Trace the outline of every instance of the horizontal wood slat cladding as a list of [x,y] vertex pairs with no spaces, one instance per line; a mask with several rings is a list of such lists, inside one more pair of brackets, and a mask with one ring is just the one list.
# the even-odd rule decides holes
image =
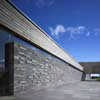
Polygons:
[[16,34],[21,36],[29,41],[30,41],[35,44],[47,51],[63,60],[69,63],[75,67],[76,68],[82,71],[83,71],[83,67],[74,59],[67,53],[56,44],[42,29],[35,24],[33,23],[21,13],[17,10],[9,3],[5,0],[0,0],[0,24],[5,26],[16,33]]

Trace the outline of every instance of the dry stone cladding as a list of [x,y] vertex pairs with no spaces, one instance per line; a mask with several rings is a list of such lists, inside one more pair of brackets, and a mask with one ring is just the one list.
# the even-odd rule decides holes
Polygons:
[[29,48],[16,43],[14,45],[14,93],[15,95],[24,94],[28,94],[28,91],[36,91],[41,89],[50,88],[56,87],[63,84],[72,83],[76,81],[80,81],[81,79],[82,72],[79,71],[75,69],[67,63],[66,63],[52,55],[34,46],[33,48]]

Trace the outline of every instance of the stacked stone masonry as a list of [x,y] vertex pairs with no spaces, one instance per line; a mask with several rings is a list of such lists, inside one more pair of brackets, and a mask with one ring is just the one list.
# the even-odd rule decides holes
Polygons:
[[57,87],[57,86],[69,83],[72,83],[76,81],[80,81],[81,79],[82,72],[79,71],[70,66],[69,64],[64,62],[52,55],[34,46],[33,48],[29,48],[16,43],[14,43],[14,93],[15,95],[28,94],[28,91],[36,91],[41,89],[52,88]]

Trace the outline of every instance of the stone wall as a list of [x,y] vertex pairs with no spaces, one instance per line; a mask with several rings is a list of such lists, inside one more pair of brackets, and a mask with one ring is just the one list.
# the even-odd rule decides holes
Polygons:
[[47,88],[51,88],[56,87],[60,85],[69,83],[79,81],[81,80],[82,72],[79,71],[75,69],[67,63],[66,63],[52,55],[42,50],[37,48],[38,47],[29,48],[16,43],[14,45],[14,93],[15,95],[28,94],[30,90],[31,91],[34,91],[32,92],[42,89]]

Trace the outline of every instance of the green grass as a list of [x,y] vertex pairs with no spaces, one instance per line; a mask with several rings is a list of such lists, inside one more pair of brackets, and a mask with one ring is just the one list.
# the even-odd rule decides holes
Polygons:
[[95,79],[98,81],[100,81],[100,77]]

